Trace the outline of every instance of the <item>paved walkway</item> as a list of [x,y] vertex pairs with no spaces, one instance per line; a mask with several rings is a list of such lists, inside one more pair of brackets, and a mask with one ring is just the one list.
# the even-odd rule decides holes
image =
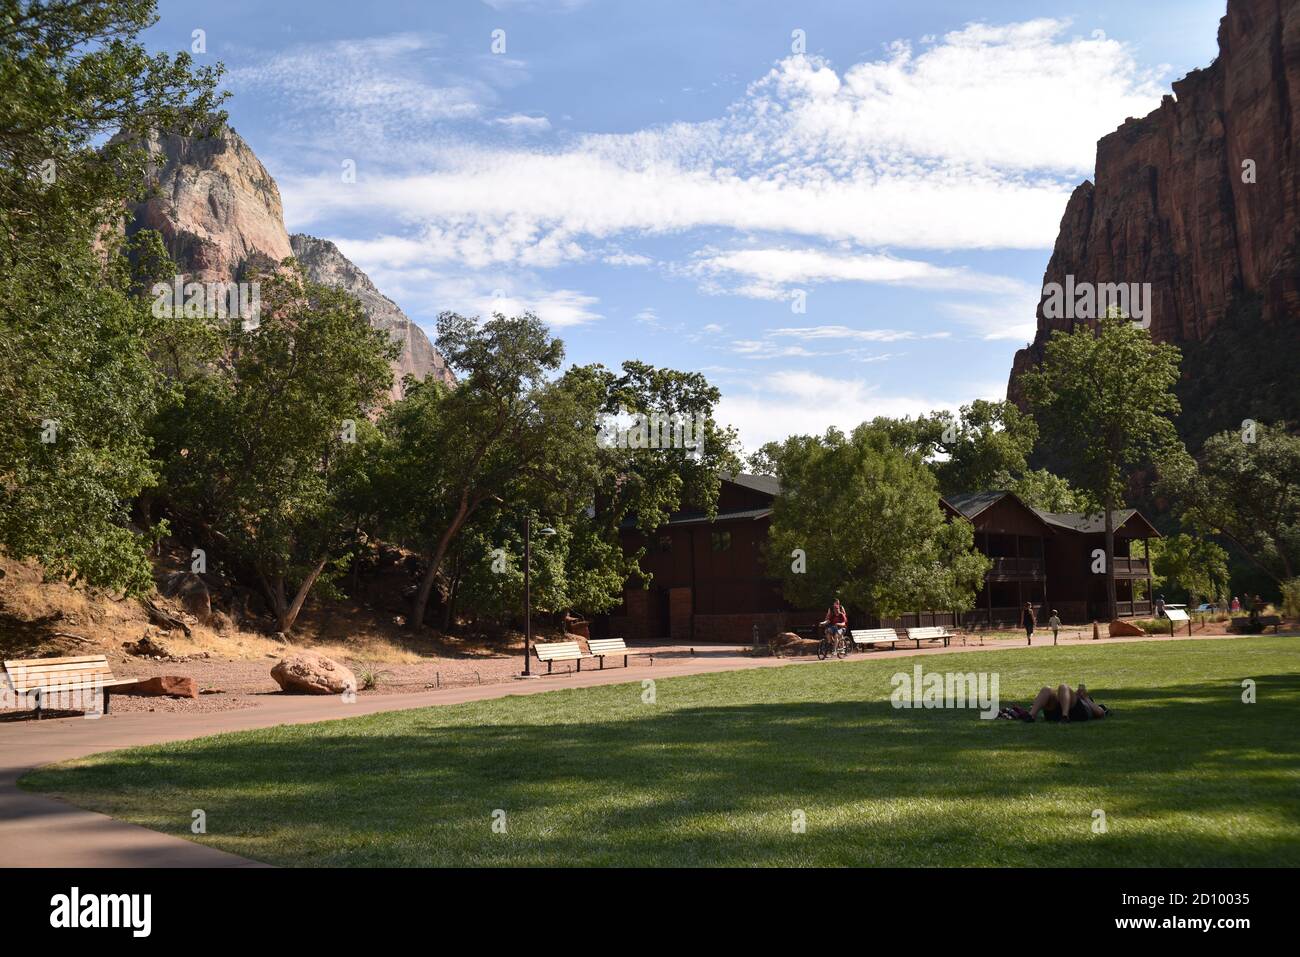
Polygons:
[[[362,696],[349,705],[339,697],[269,696],[256,707],[232,711],[185,714],[135,712],[90,719],[77,717],[0,723],[0,866],[81,867],[254,867],[263,865],[234,855],[74,807],[60,800],[23,791],[15,784],[22,775],[39,766],[112,750],[286,724],[302,724],[390,711],[459,703],[562,689],[756,668],[819,664],[816,659],[750,658],[731,651],[708,649],[697,656],[674,659],[656,658],[654,666],[635,662],[626,670],[618,667],[497,684],[403,694]],[[851,660],[1018,648],[1030,652],[1051,646],[1037,643],[1030,649],[1016,642],[1000,642],[854,655]],[[1152,638],[1106,639],[1107,643],[1169,640]],[[1226,636],[1198,636],[1194,640],[1212,640]]]

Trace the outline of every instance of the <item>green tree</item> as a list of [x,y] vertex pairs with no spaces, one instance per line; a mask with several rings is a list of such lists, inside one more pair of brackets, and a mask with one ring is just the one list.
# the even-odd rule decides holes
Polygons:
[[[769,448],[783,492],[774,505],[767,560],[772,573],[782,578],[786,597],[798,607],[823,607],[836,597],[874,616],[887,617],[918,609],[970,610],[989,565],[973,546],[973,529],[966,521],[949,521],[940,507],[936,480],[917,455],[901,451],[884,431],[864,423],[848,438],[833,428],[822,437],[797,436]],[[799,565],[795,550],[805,555],[806,565]]]
[[167,463],[163,493],[180,517],[203,532],[210,547],[257,578],[276,617],[279,631],[291,630],[308,595],[331,563],[343,559],[356,523],[355,502],[369,443],[352,441],[367,432],[362,425],[389,387],[396,348],[384,331],[372,329],[359,303],[347,293],[308,281],[292,259],[279,271],[261,279],[261,314],[258,326],[247,329],[238,318],[219,328],[219,350],[183,384],[183,397],[163,418],[158,441]]
[[1202,533],[1222,536],[1277,584],[1300,575],[1300,436],[1290,434],[1284,424],[1247,423],[1241,431],[1220,432],[1206,441],[1197,461],[1186,455],[1173,458],[1163,464],[1157,489],[1172,499],[1180,518]]
[[1153,581],[1158,586],[1166,582],[1184,593],[1192,600],[1214,600],[1226,595],[1229,587],[1228,558],[1226,551],[1211,541],[1183,533],[1150,541]]
[[1106,562],[1107,612],[1112,619],[1117,614],[1114,560],[1114,512],[1124,502],[1127,471],[1142,464],[1174,454],[1182,447],[1170,418],[1180,410],[1173,389],[1178,379],[1179,351],[1174,345],[1153,343],[1148,331],[1114,312],[1094,325],[1080,325],[1071,334],[1057,330],[1047,342],[1042,366],[1021,374],[1021,384],[1050,447],[1068,463],[1066,477],[1098,503],[1104,517]]
[[[101,587],[139,594],[153,587],[141,540],[127,527],[127,504],[154,476],[147,426],[166,385],[151,357],[170,327],[152,316],[122,249],[119,232],[127,200],[139,198],[144,186],[144,156],[131,140],[154,127],[187,128],[207,120],[218,99],[213,92],[219,70],[193,70],[188,56],[148,55],[138,37],[154,20],[152,1],[50,2],[0,1],[0,211],[0,407],[0,549],[16,557],[40,560],[47,573]],[[101,145],[112,132],[127,135]]]
[[384,420],[392,445],[393,510],[389,526],[401,541],[425,557],[425,570],[413,600],[410,625],[421,628],[443,562],[457,538],[484,506],[565,514],[596,484],[596,420],[601,397],[592,380],[584,375],[553,376],[563,361],[564,347],[533,314],[511,319],[498,314],[485,322],[445,312],[439,319],[438,348],[462,378],[452,391],[426,384],[412,390]]
[[1045,469],[1027,470],[1018,476],[1002,473],[995,477],[992,488],[1012,491],[1023,501],[1031,507],[1054,513],[1096,513],[1096,505],[1085,492],[1073,487],[1068,480]]
[[933,445],[932,464],[943,495],[999,489],[1004,476],[1020,477],[1027,471],[1027,459],[1039,434],[1035,421],[1008,401],[977,400],[961,408],[957,417],[947,412],[933,413],[928,421],[926,431]]

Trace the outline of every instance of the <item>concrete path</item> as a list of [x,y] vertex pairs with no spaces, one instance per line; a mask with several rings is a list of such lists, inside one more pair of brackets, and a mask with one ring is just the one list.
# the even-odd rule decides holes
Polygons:
[[[190,714],[136,712],[93,718],[66,718],[0,723],[0,867],[257,867],[263,864],[71,806],[61,800],[21,791],[16,782],[22,775],[39,766],[112,750],[286,724],[301,724],[393,711],[573,688],[746,669],[798,665],[836,666],[835,660],[755,658],[709,648],[697,656],[669,659],[658,657],[652,667],[633,658],[632,668],[616,667],[495,684],[402,694],[362,695],[349,705],[339,697],[269,696],[255,707],[229,711]],[[1019,642],[1001,641],[970,645],[855,654],[849,660],[890,657],[896,658],[1017,648],[1030,652],[1052,646],[1038,643],[1029,649]],[[1105,639],[1107,643],[1169,640],[1168,638]],[[1228,636],[1199,636],[1192,640],[1211,640]]]

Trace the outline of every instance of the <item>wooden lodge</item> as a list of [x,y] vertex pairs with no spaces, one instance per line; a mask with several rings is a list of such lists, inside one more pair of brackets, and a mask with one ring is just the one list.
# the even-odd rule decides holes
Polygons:
[[[796,609],[783,599],[780,580],[767,575],[764,552],[774,501],[780,490],[776,478],[738,473],[724,476],[715,518],[698,511],[679,511],[664,525],[648,534],[628,523],[621,532],[626,552],[646,547],[641,566],[653,576],[649,589],[630,581],[621,607],[594,622],[593,635],[695,642],[750,642],[756,624],[761,635],[814,626],[826,609]],[[967,520],[974,526],[976,547],[993,561],[973,610],[960,617],[965,627],[1016,627],[1025,602],[1031,602],[1042,624],[1056,608],[1064,622],[1081,623],[1105,616],[1105,575],[1094,573],[1094,550],[1105,548],[1102,516],[1048,513],[1031,508],[1009,491],[954,495],[940,502],[953,520]],[[1115,557],[1119,613],[1123,617],[1150,615],[1152,607],[1148,539],[1160,535],[1136,509],[1115,512]],[[907,627],[958,624],[952,611],[921,611],[886,620],[870,620],[850,609],[852,627]]]

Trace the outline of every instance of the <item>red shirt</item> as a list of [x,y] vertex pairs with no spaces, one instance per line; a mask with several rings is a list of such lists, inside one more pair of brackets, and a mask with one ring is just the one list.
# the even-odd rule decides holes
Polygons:
[[847,617],[846,613],[842,608],[837,612],[833,607],[827,611],[827,622],[831,624],[843,625],[847,623]]

